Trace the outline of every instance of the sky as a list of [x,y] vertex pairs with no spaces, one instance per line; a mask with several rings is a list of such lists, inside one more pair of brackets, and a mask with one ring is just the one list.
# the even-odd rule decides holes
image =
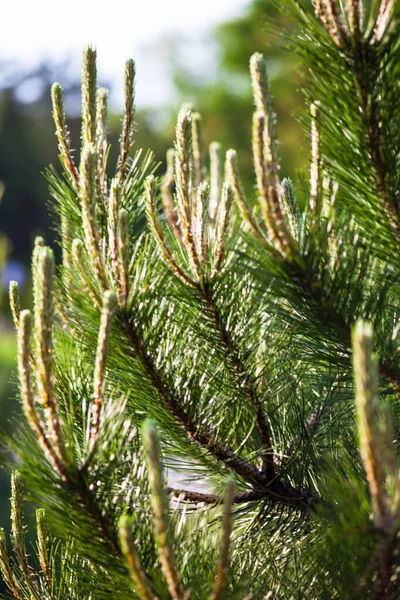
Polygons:
[[[82,48],[89,43],[96,46],[98,53],[98,67],[100,76],[110,83],[112,90],[111,102],[117,105],[122,102],[122,79],[125,60],[131,57],[136,60],[138,76],[137,89],[137,105],[162,105],[168,101],[172,88],[168,83],[168,62],[161,43],[176,34],[184,40],[183,47],[187,44],[187,54],[186,61],[195,71],[199,69],[205,71],[212,66],[213,49],[207,38],[216,24],[240,15],[244,8],[249,4],[249,0],[164,0],[67,0],[63,3],[59,0],[20,0],[16,2],[0,0],[0,20],[2,27],[0,38],[0,61],[5,61],[15,69],[19,67],[34,67],[42,61],[60,63],[68,57],[78,71]],[[34,96],[34,88],[27,88],[24,94]],[[60,72],[61,84],[63,76]]]

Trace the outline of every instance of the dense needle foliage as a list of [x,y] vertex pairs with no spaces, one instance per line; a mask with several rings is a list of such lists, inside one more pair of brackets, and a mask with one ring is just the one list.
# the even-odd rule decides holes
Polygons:
[[[134,62],[127,61],[125,75],[125,109],[118,162],[111,177],[107,157],[107,91],[96,86],[96,52],[89,46],[83,56],[81,147],[79,165],[74,160],[64,113],[62,88],[56,83],[51,92],[63,177],[50,168],[48,178],[60,225],[63,264],[55,270],[53,252],[37,238],[32,261],[34,288],[33,312],[20,309],[17,284],[11,284],[10,299],[18,335],[18,366],[21,400],[27,420],[5,447],[4,457],[14,466],[11,504],[12,554],[3,532],[0,538],[0,565],[11,599],[139,599],[398,598],[400,485],[398,466],[400,401],[399,310],[400,220],[398,78],[400,59],[400,24],[395,1],[284,0],[280,5],[294,24],[284,41],[300,57],[307,109],[304,119],[310,137],[310,170],[293,183],[281,176],[271,93],[262,56],[256,53],[249,62],[254,98],[252,149],[255,177],[254,198],[245,198],[235,150],[225,153],[215,141],[206,154],[200,116],[185,105],[178,116],[175,145],[168,155],[168,172],[160,178],[150,153],[130,153],[134,138]],[[37,505],[37,551],[33,557],[24,539],[23,490]]]

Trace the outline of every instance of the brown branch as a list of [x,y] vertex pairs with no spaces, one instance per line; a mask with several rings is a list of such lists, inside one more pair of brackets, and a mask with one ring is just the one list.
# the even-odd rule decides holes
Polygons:
[[147,352],[140,337],[132,323],[122,318],[120,323],[130,344],[133,356],[139,360],[161,403],[181,426],[189,438],[206,450],[213,456],[246,480],[254,485],[265,487],[270,482],[265,474],[249,463],[241,458],[226,444],[217,440],[214,432],[205,423],[200,427],[188,413],[174,394],[165,383],[151,356]]
[[[251,490],[235,494],[233,498],[233,504],[242,504],[250,502],[257,502],[265,500],[274,501],[277,503],[286,505],[301,510],[308,510],[323,502],[321,498],[317,498],[305,491],[294,488],[290,485],[276,480],[264,491]],[[194,491],[184,489],[168,488],[169,495],[194,504],[203,503],[209,505],[223,503],[224,497],[217,494],[213,494]]]
[[[289,484],[280,481],[276,475],[271,479],[268,474],[260,471],[254,466],[242,459],[226,444],[217,440],[213,431],[206,425],[199,427],[192,417],[188,415],[179,401],[167,386],[155,365],[151,356],[147,352],[140,337],[132,323],[120,317],[120,323],[131,346],[132,355],[138,359],[158,396],[161,403],[182,427],[188,437],[237,474],[254,486],[253,490],[237,497],[237,503],[265,499],[301,510],[307,510],[322,501],[305,491],[296,489]],[[217,496],[206,494],[199,501],[199,493],[189,492],[188,500],[205,502],[209,504],[219,501]]]

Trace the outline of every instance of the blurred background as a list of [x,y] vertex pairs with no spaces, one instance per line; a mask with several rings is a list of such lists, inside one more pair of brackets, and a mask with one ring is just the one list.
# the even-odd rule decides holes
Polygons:
[[[137,64],[136,105],[137,134],[135,148],[153,149],[157,160],[163,164],[166,150],[172,145],[176,115],[182,102],[189,101],[203,116],[207,143],[220,140],[225,149],[232,147],[238,150],[243,177],[249,190],[252,184],[250,141],[252,102],[248,66],[250,55],[257,50],[267,58],[281,145],[282,174],[293,178],[305,160],[301,147],[307,145],[293,114],[302,103],[294,59],[280,47],[279,33],[288,26],[268,0],[202,0],[197,4],[183,0],[115,0],[111,3],[100,0],[70,0],[62,5],[49,0],[21,1],[17,3],[1,2],[0,21],[3,25],[0,40],[0,287],[0,405],[3,429],[9,427],[10,414],[16,411],[15,358],[15,334],[8,307],[7,291],[9,281],[14,278],[20,283],[25,307],[29,306],[31,285],[29,271],[32,246],[35,235],[43,235],[47,243],[54,245],[56,238],[44,170],[52,163],[58,170],[57,146],[51,114],[50,87],[55,80],[64,87],[67,114],[74,148],[79,148],[80,110],[80,61],[82,48],[89,43],[97,47],[99,83],[110,89],[110,138],[115,147],[118,142],[123,102],[123,74],[125,59],[133,57]],[[0,525],[9,530],[9,486],[7,476],[0,473]]]

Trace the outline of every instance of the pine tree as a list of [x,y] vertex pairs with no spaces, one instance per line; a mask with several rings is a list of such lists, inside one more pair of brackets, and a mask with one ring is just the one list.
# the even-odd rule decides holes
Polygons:
[[[281,177],[272,103],[263,56],[255,54],[249,63],[254,95],[252,146],[256,186],[253,200],[245,197],[235,153],[212,142],[207,160],[200,116],[185,105],[178,116],[175,145],[168,155],[168,173],[159,179],[152,156],[138,151],[129,159],[134,137],[134,62],[127,61],[125,75],[125,108],[118,161],[113,177],[108,178],[107,92],[96,85],[96,52],[89,46],[83,56],[81,148],[79,166],[73,157],[59,84],[52,89],[53,110],[63,175],[50,168],[47,176],[60,220],[61,265],[56,270],[52,250],[37,238],[33,253],[33,311],[20,310],[16,283],[9,290],[18,337],[18,368],[21,400],[26,419],[12,439],[6,440],[4,457],[13,468],[11,504],[12,555],[3,531],[0,537],[0,566],[10,597],[18,600],[130,598],[153,599],[288,598],[396,598],[400,595],[399,572],[400,488],[398,455],[400,374],[398,341],[400,301],[399,272],[400,213],[398,172],[400,127],[397,105],[400,50],[398,3],[391,1],[284,0],[280,5],[294,25],[284,36],[288,46],[300,56],[308,114],[303,119],[310,135],[310,173],[294,184]],[[33,557],[25,542],[23,494],[37,503],[37,547]]]

